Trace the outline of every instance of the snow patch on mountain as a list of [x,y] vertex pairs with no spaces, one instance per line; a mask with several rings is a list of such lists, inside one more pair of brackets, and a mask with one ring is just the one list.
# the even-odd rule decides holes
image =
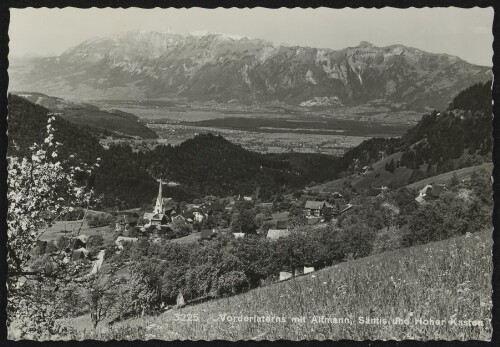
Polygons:
[[318,84],[316,83],[318,82],[314,79],[313,74],[314,73],[310,70],[308,70],[305,77],[306,81],[314,85]]
[[328,97],[324,96],[325,97],[313,97],[315,98],[300,103],[299,105],[303,107],[327,106],[342,106],[342,104],[339,98],[335,96]]
[[249,86],[252,84],[248,75],[249,66],[246,63],[240,70],[240,72],[242,76],[245,83]]

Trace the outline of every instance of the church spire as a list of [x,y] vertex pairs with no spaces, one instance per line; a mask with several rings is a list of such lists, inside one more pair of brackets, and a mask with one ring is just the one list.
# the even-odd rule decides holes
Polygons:
[[159,214],[163,213],[163,208],[162,189],[162,181],[160,178],[159,185],[159,190],[154,211],[155,214]]

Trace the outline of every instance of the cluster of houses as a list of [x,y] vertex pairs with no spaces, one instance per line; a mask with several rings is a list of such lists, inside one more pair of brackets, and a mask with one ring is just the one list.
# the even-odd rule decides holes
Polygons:
[[216,202],[199,204],[187,204],[182,208],[176,205],[172,198],[166,198],[162,196],[162,183],[160,180],[158,195],[152,212],[142,212],[140,208],[125,210],[117,212],[117,218],[115,222],[115,230],[121,233],[124,233],[132,228],[139,228],[140,231],[149,235],[154,242],[159,240],[163,235],[173,239],[173,223],[177,220],[185,222],[189,224],[200,223],[215,211],[223,211],[224,207],[220,204]]
[[[101,269],[104,259],[105,250],[101,248],[96,256],[91,256],[90,251],[88,245],[88,235],[82,234],[70,238],[70,243],[62,252],[58,251],[50,252],[51,256],[57,257],[63,264],[67,264],[71,261],[77,261],[86,259],[93,261],[90,271],[85,277],[97,273]],[[44,240],[37,240],[36,244],[37,248],[47,249],[48,241]]]
[[[177,219],[190,224],[199,224],[212,213],[232,210],[237,200],[251,201],[252,197],[247,196],[239,197],[230,201],[225,206],[218,202],[194,204],[185,204],[182,208],[174,202],[172,198],[166,198],[162,196],[162,183],[160,180],[158,195],[152,212],[143,212],[139,209],[132,209],[118,212],[115,230],[126,236],[121,236],[115,241],[119,248],[124,241],[135,241],[136,237],[127,237],[125,232],[131,228],[137,228],[143,235],[148,235],[153,242],[157,242],[163,237],[174,238],[173,225]],[[350,203],[344,204],[332,204],[325,200],[319,201],[308,199],[302,209],[308,225],[321,224],[329,220],[336,220],[345,213],[353,209],[356,206]],[[431,199],[437,198],[446,189],[444,184],[433,184],[424,187],[414,201],[415,203],[422,204]],[[266,238],[275,240],[290,233],[288,229],[288,212],[283,218],[276,220],[273,226],[267,230]],[[388,201],[383,201],[380,206],[394,215],[399,215],[401,211],[400,207]],[[218,235],[218,231],[214,229],[203,229],[200,234],[200,239],[209,240]],[[377,195],[383,197],[390,190],[385,186],[373,190]],[[337,192],[332,192],[332,198],[342,202],[343,195]],[[273,208],[273,202],[264,202],[259,205],[264,208]],[[235,238],[245,237],[245,233],[232,233]]]
[[[308,225],[314,225],[323,223],[327,221],[326,216],[329,212],[331,220],[337,220],[340,216],[353,208],[354,204],[345,204],[333,205],[324,200],[322,201],[309,200],[305,202],[304,213]],[[267,238],[275,240],[290,233],[287,227],[287,220],[278,220],[276,223],[276,228],[269,229],[267,233]],[[340,193],[336,192],[333,194],[335,198],[343,198]]]

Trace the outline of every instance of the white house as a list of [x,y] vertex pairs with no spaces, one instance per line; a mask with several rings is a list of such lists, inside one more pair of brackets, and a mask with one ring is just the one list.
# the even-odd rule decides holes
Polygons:
[[310,273],[315,271],[315,268],[313,267],[304,267],[303,273],[305,274]]
[[287,272],[284,271],[280,272],[279,277],[279,281],[283,281],[289,279],[293,277],[293,274],[291,272]]

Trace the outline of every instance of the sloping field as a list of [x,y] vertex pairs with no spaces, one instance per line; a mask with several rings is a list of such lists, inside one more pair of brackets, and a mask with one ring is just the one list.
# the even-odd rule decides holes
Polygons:
[[426,185],[436,183],[436,184],[445,183],[449,183],[452,178],[454,173],[456,173],[458,179],[463,179],[470,176],[474,172],[484,170],[491,173],[493,169],[493,163],[485,163],[480,165],[471,167],[464,168],[442,174],[421,180],[410,184],[405,187],[417,189],[422,188]]
[[185,243],[194,242],[199,240],[201,236],[201,232],[195,232],[193,233],[183,237],[177,238],[170,240],[170,242],[179,243]]
[[88,235],[86,236],[95,235],[101,235],[107,243],[113,243],[116,236],[116,232],[108,226],[97,227],[93,228],[88,225],[87,221],[56,221],[50,228],[46,230],[40,238],[40,240],[47,241],[56,241],[59,237],[63,236]]
[[264,340],[287,339],[295,340],[312,339],[346,339],[363,340],[368,339],[467,340],[472,339],[487,340],[491,339],[491,275],[492,271],[491,250],[491,231],[483,231],[475,234],[458,237],[443,241],[381,254],[340,264],[320,271],[277,284],[256,289],[241,295],[168,311],[156,317],[147,317],[130,320],[98,333],[81,332],[73,338],[122,339],[163,339],[167,340],[184,339]]
[[423,180],[406,185],[407,183],[411,176],[412,170],[405,167],[397,168],[393,174],[385,170],[385,164],[390,162],[392,158],[396,163],[400,158],[402,153],[398,152],[372,165],[375,170],[365,175],[360,174],[352,175],[346,178],[339,179],[321,184],[310,188],[311,191],[324,192],[332,192],[341,189],[346,181],[356,188],[380,187],[384,185],[388,185],[392,183],[398,186],[405,186],[408,188],[421,188],[428,184],[437,183],[449,183],[452,177],[455,171],[459,180],[469,176],[475,171],[484,170],[491,172],[493,168],[493,163],[486,163],[476,166],[464,168],[427,178]]
[[374,170],[365,175],[361,174],[355,174],[348,177],[324,183],[310,188],[312,191],[321,192],[333,192],[342,188],[344,183],[348,183],[357,188],[365,189],[370,187],[374,188],[388,185],[392,183],[401,186],[406,184],[411,176],[412,170],[405,167],[400,167],[396,169],[394,173],[389,172],[385,170],[385,164],[393,160],[396,162],[401,158],[402,154],[401,152],[397,152],[373,164],[372,166]]

